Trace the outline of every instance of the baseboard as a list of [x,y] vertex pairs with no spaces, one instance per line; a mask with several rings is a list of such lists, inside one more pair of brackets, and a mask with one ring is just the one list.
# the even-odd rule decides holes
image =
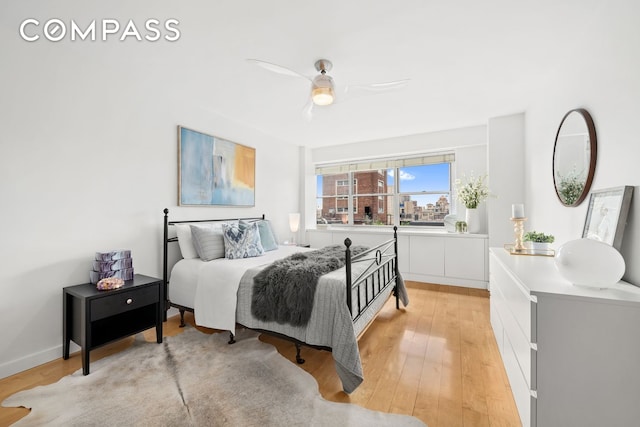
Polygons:
[[[62,357],[62,344],[56,346],[7,362],[0,365],[0,379],[2,379],[18,373],[35,367]],[[76,345],[72,341],[70,349],[72,353],[81,349]]]
[[[0,364],[0,379],[2,379],[18,373],[35,367],[62,357],[62,344],[7,362]],[[70,354],[71,354],[80,350],[80,346],[71,341],[70,346]],[[177,309],[171,308],[167,314],[170,317],[179,313]]]
[[403,279],[408,280],[443,285],[463,287],[487,290],[488,288],[488,282],[477,280],[463,279],[419,274],[411,273],[402,273]]

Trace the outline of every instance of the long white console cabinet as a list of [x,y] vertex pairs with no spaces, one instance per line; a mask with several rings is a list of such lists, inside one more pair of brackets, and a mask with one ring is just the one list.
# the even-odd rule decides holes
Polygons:
[[596,289],[574,286],[560,276],[551,257],[511,255],[502,248],[491,248],[489,281],[491,322],[523,425],[543,427],[634,426],[640,425],[640,288],[621,281],[610,289]]
[[[481,234],[462,234],[433,231],[411,230],[400,229],[398,233],[398,257],[399,267],[404,279],[430,283],[487,289],[488,281],[488,236]],[[388,228],[380,230],[373,230],[366,228],[332,228],[324,230],[307,230],[306,235],[307,242],[313,247],[320,247],[331,244],[343,244],[345,238],[349,237],[355,244],[372,246],[392,237],[393,231]]]

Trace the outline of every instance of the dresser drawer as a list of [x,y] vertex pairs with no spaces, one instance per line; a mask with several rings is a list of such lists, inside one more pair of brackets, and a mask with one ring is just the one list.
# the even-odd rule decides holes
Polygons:
[[151,304],[159,302],[159,290],[158,286],[148,286],[140,289],[136,289],[128,291],[114,293],[101,298],[97,298],[91,301],[90,310],[91,308],[91,321],[97,320],[111,316]]
[[521,418],[523,427],[536,427],[536,422],[537,400],[532,394],[520,369],[517,358],[508,336],[504,336],[504,353],[502,354],[503,360],[516,405]]
[[521,286],[504,268],[496,259],[493,255],[490,260],[490,268],[491,284],[492,292],[496,287],[501,291],[506,302],[507,307],[528,341],[535,343],[536,339],[535,322],[532,323],[532,315],[535,319],[536,311],[535,304],[528,293]]
[[[508,337],[510,344],[510,348],[514,355],[518,366],[527,384],[528,388],[532,389],[536,389],[536,352],[533,348],[529,340],[522,331],[509,307],[508,300],[505,299],[500,287],[496,286],[495,287],[492,282],[491,303],[492,310],[495,310],[501,321],[501,326],[504,332],[505,337]],[[507,351],[501,347],[501,351]],[[507,347],[504,343],[502,347]]]

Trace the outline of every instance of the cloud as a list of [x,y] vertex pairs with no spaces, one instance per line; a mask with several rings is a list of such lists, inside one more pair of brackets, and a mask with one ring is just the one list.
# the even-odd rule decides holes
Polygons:
[[400,180],[414,180],[416,177],[413,175],[404,171],[400,171]]
[[[414,180],[416,177],[413,175],[405,171],[400,170],[400,180]],[[387,172],[390,177],[394,177],[394,169],[389,169],[388,172]]]

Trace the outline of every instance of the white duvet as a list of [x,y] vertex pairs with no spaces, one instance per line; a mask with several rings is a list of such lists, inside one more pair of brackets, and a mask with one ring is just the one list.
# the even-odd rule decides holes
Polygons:
[[197,325],[210,328],[232,331],[235,335],[236,321],[237,292],[241,279],[245,272],[251,268],[269,264],[294,253],[304,251],[309,249],[293,246],[279,246],[279,250],[269,251],[259,257],[246,258],[230,260],[225,258],[208,261],[203,261],[199,258],[191,259],[183,259],[177,262],[171,271],[169,290],[169,299],[173,303],[194,309],[194,316]]

